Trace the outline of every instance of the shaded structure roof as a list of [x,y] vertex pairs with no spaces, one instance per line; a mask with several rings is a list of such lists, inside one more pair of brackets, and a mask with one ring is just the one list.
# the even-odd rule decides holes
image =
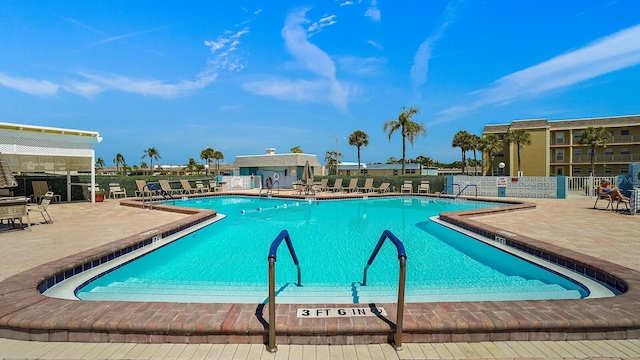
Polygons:
[[635,126],[640,125],[640,115],[630,115],[628,116],[620,116],[597,118],[591,118],[549,121],[545,119],[515,120],[509,124],[505,124],[485,125],[483,133],[505,133],[509,130],[518,129],[524,129],[547,128],[554,130],[569,129],[579,129],[589,127],[596,127],[603,126],[607,127],[618,126]]
[[238,167],[273,167],[304,166],[306,161],[309,161],[310,166],[314,167],[318,167],[322,166],[319,162],[316,155],[306,154],[291,153],[287,154],[271,154],[253,155],[237,156],[235,160],[234,165]]

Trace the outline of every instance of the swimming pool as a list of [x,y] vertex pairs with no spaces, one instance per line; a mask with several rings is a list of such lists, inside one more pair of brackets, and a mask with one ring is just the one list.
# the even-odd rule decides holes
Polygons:
[[589,290],[565,277],[518,258],[429,220],[440,212],[471,209],[498,205],[489,203],[466,201],[435,201],[426,198],[404,197],[330,201],[311,201],[255,198],[249,197],[216,197],[177,202],[176,205],[217,210],[228,215],[225,219],[197,231],[101,276],[77,290],[77,297],[84,300],[111,300],[246,303],[262,303],[266,301],[267,277],[267,252],[272,241],[282,229],[288,229],[302,267],[302,287],[295,286],[296,270],[284,246],[278,252],[276,283],[279,303],[353,303],[394,302],[397,291],[398,275],[397,253],[392,245],[386,244],[369,270],[367,287],[361,286],[363,268],[382,231],[388,228],[403,242],[407,252],[407,302],[503,300],[577,298],[589,296]]

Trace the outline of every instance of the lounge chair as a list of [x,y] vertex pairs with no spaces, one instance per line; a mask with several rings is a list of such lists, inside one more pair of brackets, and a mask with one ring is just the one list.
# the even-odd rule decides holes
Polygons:
[[181,192],[184,194],[193,194],[197,192],[203,193],[202,192],[204,191],[200,188],[192,188],[188,180],[184,179],[181,179],[180,182],[182,187]]
[[353,192],[357,191],[358,187],[358,180],[357,178],[353,178],[349,180],[351,181],[347,187],[343,188],[343,192]]
[[53,223],[52,219],[47,209],[54,195],[52,191],[46,193],[42,199],[42,202],[38,205],[29,205],[27,208],[29,213],[34,212],[38,212],[42,214],[45,223]]
[[[31,203],[40,203],[41,199],[51,190],[49,190],[47,181],[32,181],[33,193],[30,197]],[[52,198],[54,202],[57,201],[61,201],[61,195],[53,194]]]
[[403,185],[401,187],[401,193],[412,193],[413,191],[413,185],[412,181],[404,181]]
[[327,187],[327,190],[335,192],[340,191],[343,189],[342,184],[343,179],[341,178],[336,178],[332,187]]
[[374,179],[372,178],[366,178],[365,181],[364,186],[358,188],[358,191],[362,191],[362,192],[366,193],[374,191],[373,184]]
[[109,198],[111,198],[115,199],[119,197],[127,197],[126,193],[126,189],[122,188],[121,188],[119,183],[110,183],[109,186]]
[[220,187],[218,183],[214,180],[210,180],[209,183],[209,188],[211,192],[213,192],[220,191]]
[[171,195],[177,194],[181,194],[183,190],[181,189],[177,189],[171,188],[170,183],[166,180],[159,180],[159,184],[162,190],[163,191],[168,194]]
[[430,193],[430,182],[427,180],[422,180],[418,187],[418,193],[424,192],[425,193]]
[[316,184],[316,191],[321,192],[325,191],[327,190],[328,178],[322,178],[319,184]]
[[384,183],[383,183],[377,188],[373,188],[374,191],[378,193],[383,193],[390,192],[390,183],[386,182]]
[[304,188],[303,184],[299,183],[295,182],[297,183],[292,184],[294,185],[294,189],[293,194],[298,194],[302,195]]
[[305,194],[311,194],[315,195],[317,190],[315,185],[313,181],[313,179],[307,179],[306,183],[304,186]]
[[145,180],[135,180],[137,188],[136,195],[138,197],[150,197],[154,195],[154,192],[150,189]]
[[[619,200],[621,199],[613,199],[609,193],[598,192],[598,189],[595,189],[596,193],[596,200],[593,206],[595,210],[599,200],[607,201],[607,205],[605,209],[607,211],[610,207],[612,211],[618,211],[621,203],[626,207],[626,210],[629,210],[629,200],[625,199]],[[616,204],[616,208],[613,207],[614,203]]]

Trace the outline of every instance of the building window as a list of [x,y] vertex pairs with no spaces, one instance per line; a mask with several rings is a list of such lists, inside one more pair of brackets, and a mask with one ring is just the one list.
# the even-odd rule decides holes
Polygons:
[[564,133],[562,132],[558,132],[555,134],[556,144],[564,144]]
[[624,165],[620,167],[620,173],[623,174],[628,174],[628,165]]
[[504,134],[498,134],[498,137],[499,141],[504,141]]
[[495,155],[497,159],[499,157],[504,157],[504,153],[499,153]]
[[620,154],[625,155],[629,155],[630,153],[629,148],[621,148],[620,150]]
[[398,170],[393,170],[393,174],[394,176],[398,175]]
[[581,156],[582,154],[582,149],[574,149],[574,156]]
[[361,169],[360,172],[362,174],[368,174],[368,170],[365,168],[363,169]]
[[562,149],[560,149],[556,151],[556,161],[564,161],[564,150]]
[[605,151],[605,155],[613,155],[614,153],[613,149],[611,148],[606,148]]
[[414,174],[416,173],[416,169],[405,169],[405,174]]
[[581,167],[574,167],[573,173],[576,174],[580,174],[581,172]]
[[626,136],[630,135],[630,130],[626,129],[622,129],[624,130],[621,130],[621,134],[622,136]]
[[574,138],[580,138],[581,136],[581,132],[579,131],[575,131],[574,134]]
[[605,166],[604,169],[604,173],[607,174],[612,174],[613,172],[613,168],[608,166]]
[[346,175],[351,175],[351,171],[349,170],[347,170],[346,173]]

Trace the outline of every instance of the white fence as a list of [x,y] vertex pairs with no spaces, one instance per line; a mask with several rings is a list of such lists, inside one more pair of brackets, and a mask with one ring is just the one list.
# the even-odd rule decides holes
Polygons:
[[613,176],[614,177],[568,177],[567,180],[568,191],[567,198],[580,198],[591,197],[595,196],[595,191],[602,180],[609,180],[613,185],[617,184],[617,177]]

